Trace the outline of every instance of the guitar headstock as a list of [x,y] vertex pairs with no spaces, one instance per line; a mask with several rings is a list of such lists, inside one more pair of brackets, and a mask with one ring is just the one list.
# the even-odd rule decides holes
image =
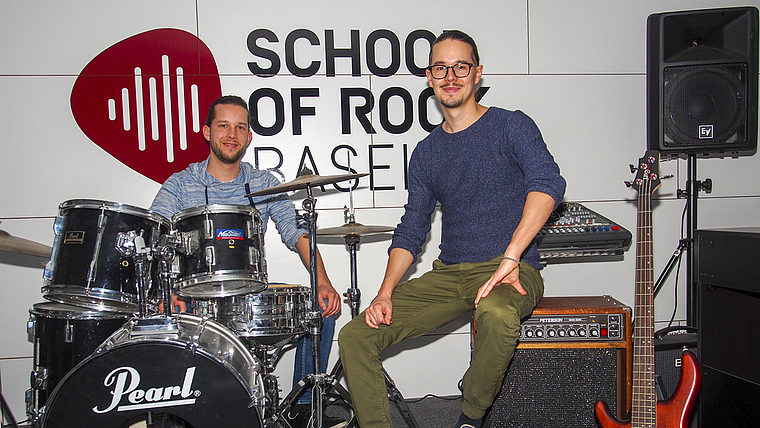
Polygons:
[[632,168],[636,174],[634,179],[629,186],[634,188],[640,193],[652,193],[657,190],[661,184],[661,178],[659,173],[660,153],[654,150],[648,150],[642,158],[640,158],[636,166]]

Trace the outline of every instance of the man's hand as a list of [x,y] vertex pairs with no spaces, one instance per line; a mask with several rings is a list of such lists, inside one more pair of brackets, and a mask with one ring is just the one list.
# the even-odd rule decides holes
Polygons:
[[372,328],[378,329],[380,324],[390,325],[392,321],[392,301],[388,298],[382,298],[378,295],[365,311],[365,323]]
[[322,316],[327,317],[340,313],[342,300],[340,296],[329,282],[318,284],[317,291],[318,303],[322,311]]
[[[187,312],[186,302],[175,293],[171,293],[172,312],[175,312],[174,309],[179,308],[179,312]],[[159,307],[158,312],[163,314],[163,301],[159,302]]]
[[501,263],[497,269],[487,282],[479,289],[474,302],[476,308],[481,299],[486,297],[495,286],[502,284],[510,284],[522,295],[527,295],[527,293],[520,284],[519,277],[519,263],[509,259],[503,259]]

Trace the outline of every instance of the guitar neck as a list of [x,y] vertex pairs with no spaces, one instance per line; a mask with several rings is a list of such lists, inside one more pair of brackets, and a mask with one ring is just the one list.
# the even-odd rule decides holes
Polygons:
[[[656,408],[657,400],[655,386],[654,329],[653,265],[651,189],[640,189],[638,201],[636,258],[635,311],[635,323],[633,335],[634,356],[633,362],[632,409],[631,427],[654,427],[656,422]],[[647,186],[648,181],[643,184]]]

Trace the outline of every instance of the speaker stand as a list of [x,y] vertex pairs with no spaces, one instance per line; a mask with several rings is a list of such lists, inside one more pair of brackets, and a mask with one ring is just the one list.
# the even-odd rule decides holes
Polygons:
[[696,327],[698,320],[698,307],[699,303],[696,298],[698,294],[696,272],[696,259],[694,255],[694,233],[697,229],[698,212],[697,208],[699,192],[704,191],[709,194],[712,190],[712,181],[709,177],[703,181],[696,180],[697,170],[697,155],[691,152],[687,158],[687,178],[685,190],[678,189],[677,194],[678,199],[686,199],[686,237],[680,240],[678,246],[661,274],[654,285],[654,296],[656,297],[663,284],[685,251],[686,255],[687,267],[686,273],[687,326]]

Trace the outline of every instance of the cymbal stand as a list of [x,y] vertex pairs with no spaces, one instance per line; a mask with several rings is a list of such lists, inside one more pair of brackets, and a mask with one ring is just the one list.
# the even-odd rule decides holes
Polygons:
[[[349,234],[344,236],[345,241],[349,250],[350,260],[350,276],[351,280],[350,287],[344,295],[348,299],[351,310],[351,318],[353,319],[360,315],[360,301],[361,293],[358,287],[357,262],[356,253],[357,247],[361,239],[360,235]],[[389,400],[395,403],[402,417],[409,428],[418,428],[418,425],[403,396],[393,380],[384,368],[382,368],[388,394]],[[353,224],[356,222],[353,201],[352,185],[349,182],[349,207],[344,207],[344,215],[345,221],[349,224]],[[331,371],[331,375],[337,379],[342,372],[343,367],[340,357]],[[348,164],[350,170],[350,157],[348,157]]]
[[[349,250],[350,258],[351,280],[350,288],[344,295],[348,298],[351,309],[351,315],[352,319],[359,315],[359,306],[360,292],[358,288],[357,281],[356,247],[360,242],[361,237],[357,235],[346,235],[344,238]],[[389,400],[395,403],[402,417],[409,428],[418,428],[418,425],[402,394],[386,370],[383,367],[382,372],[385,379]],[[342,372],[343,367],[340,357],[330,373],[332,377],[338,378]],[[349,217],[349,221],[354,223],[352,213]]]
[[[312,391],[311,408],[311,421],[308,428],[323,428],[323,413],[328,396],[327,388],[332,388],[343,402],[351,406],[350,394],[332,375],[321,372],[320,346],[322,319],[318,299],[317,281],[316,232],[317,214],[315,208],[316,200],[313,196],[311,185],[306,185],[307,197],[303,202],[304,220],[309,224],[310,270],[310,282],[312,298],[312,312],[307,315],[309,330],[311,336],[314,373],[301,380],[293,390],[286,397],[280,407],[280,414],[283,421],[289,426],[286,416],[290,411],[304,391],[310,387]],[[356,427],[355,417],[348,423],[348,428]]]

